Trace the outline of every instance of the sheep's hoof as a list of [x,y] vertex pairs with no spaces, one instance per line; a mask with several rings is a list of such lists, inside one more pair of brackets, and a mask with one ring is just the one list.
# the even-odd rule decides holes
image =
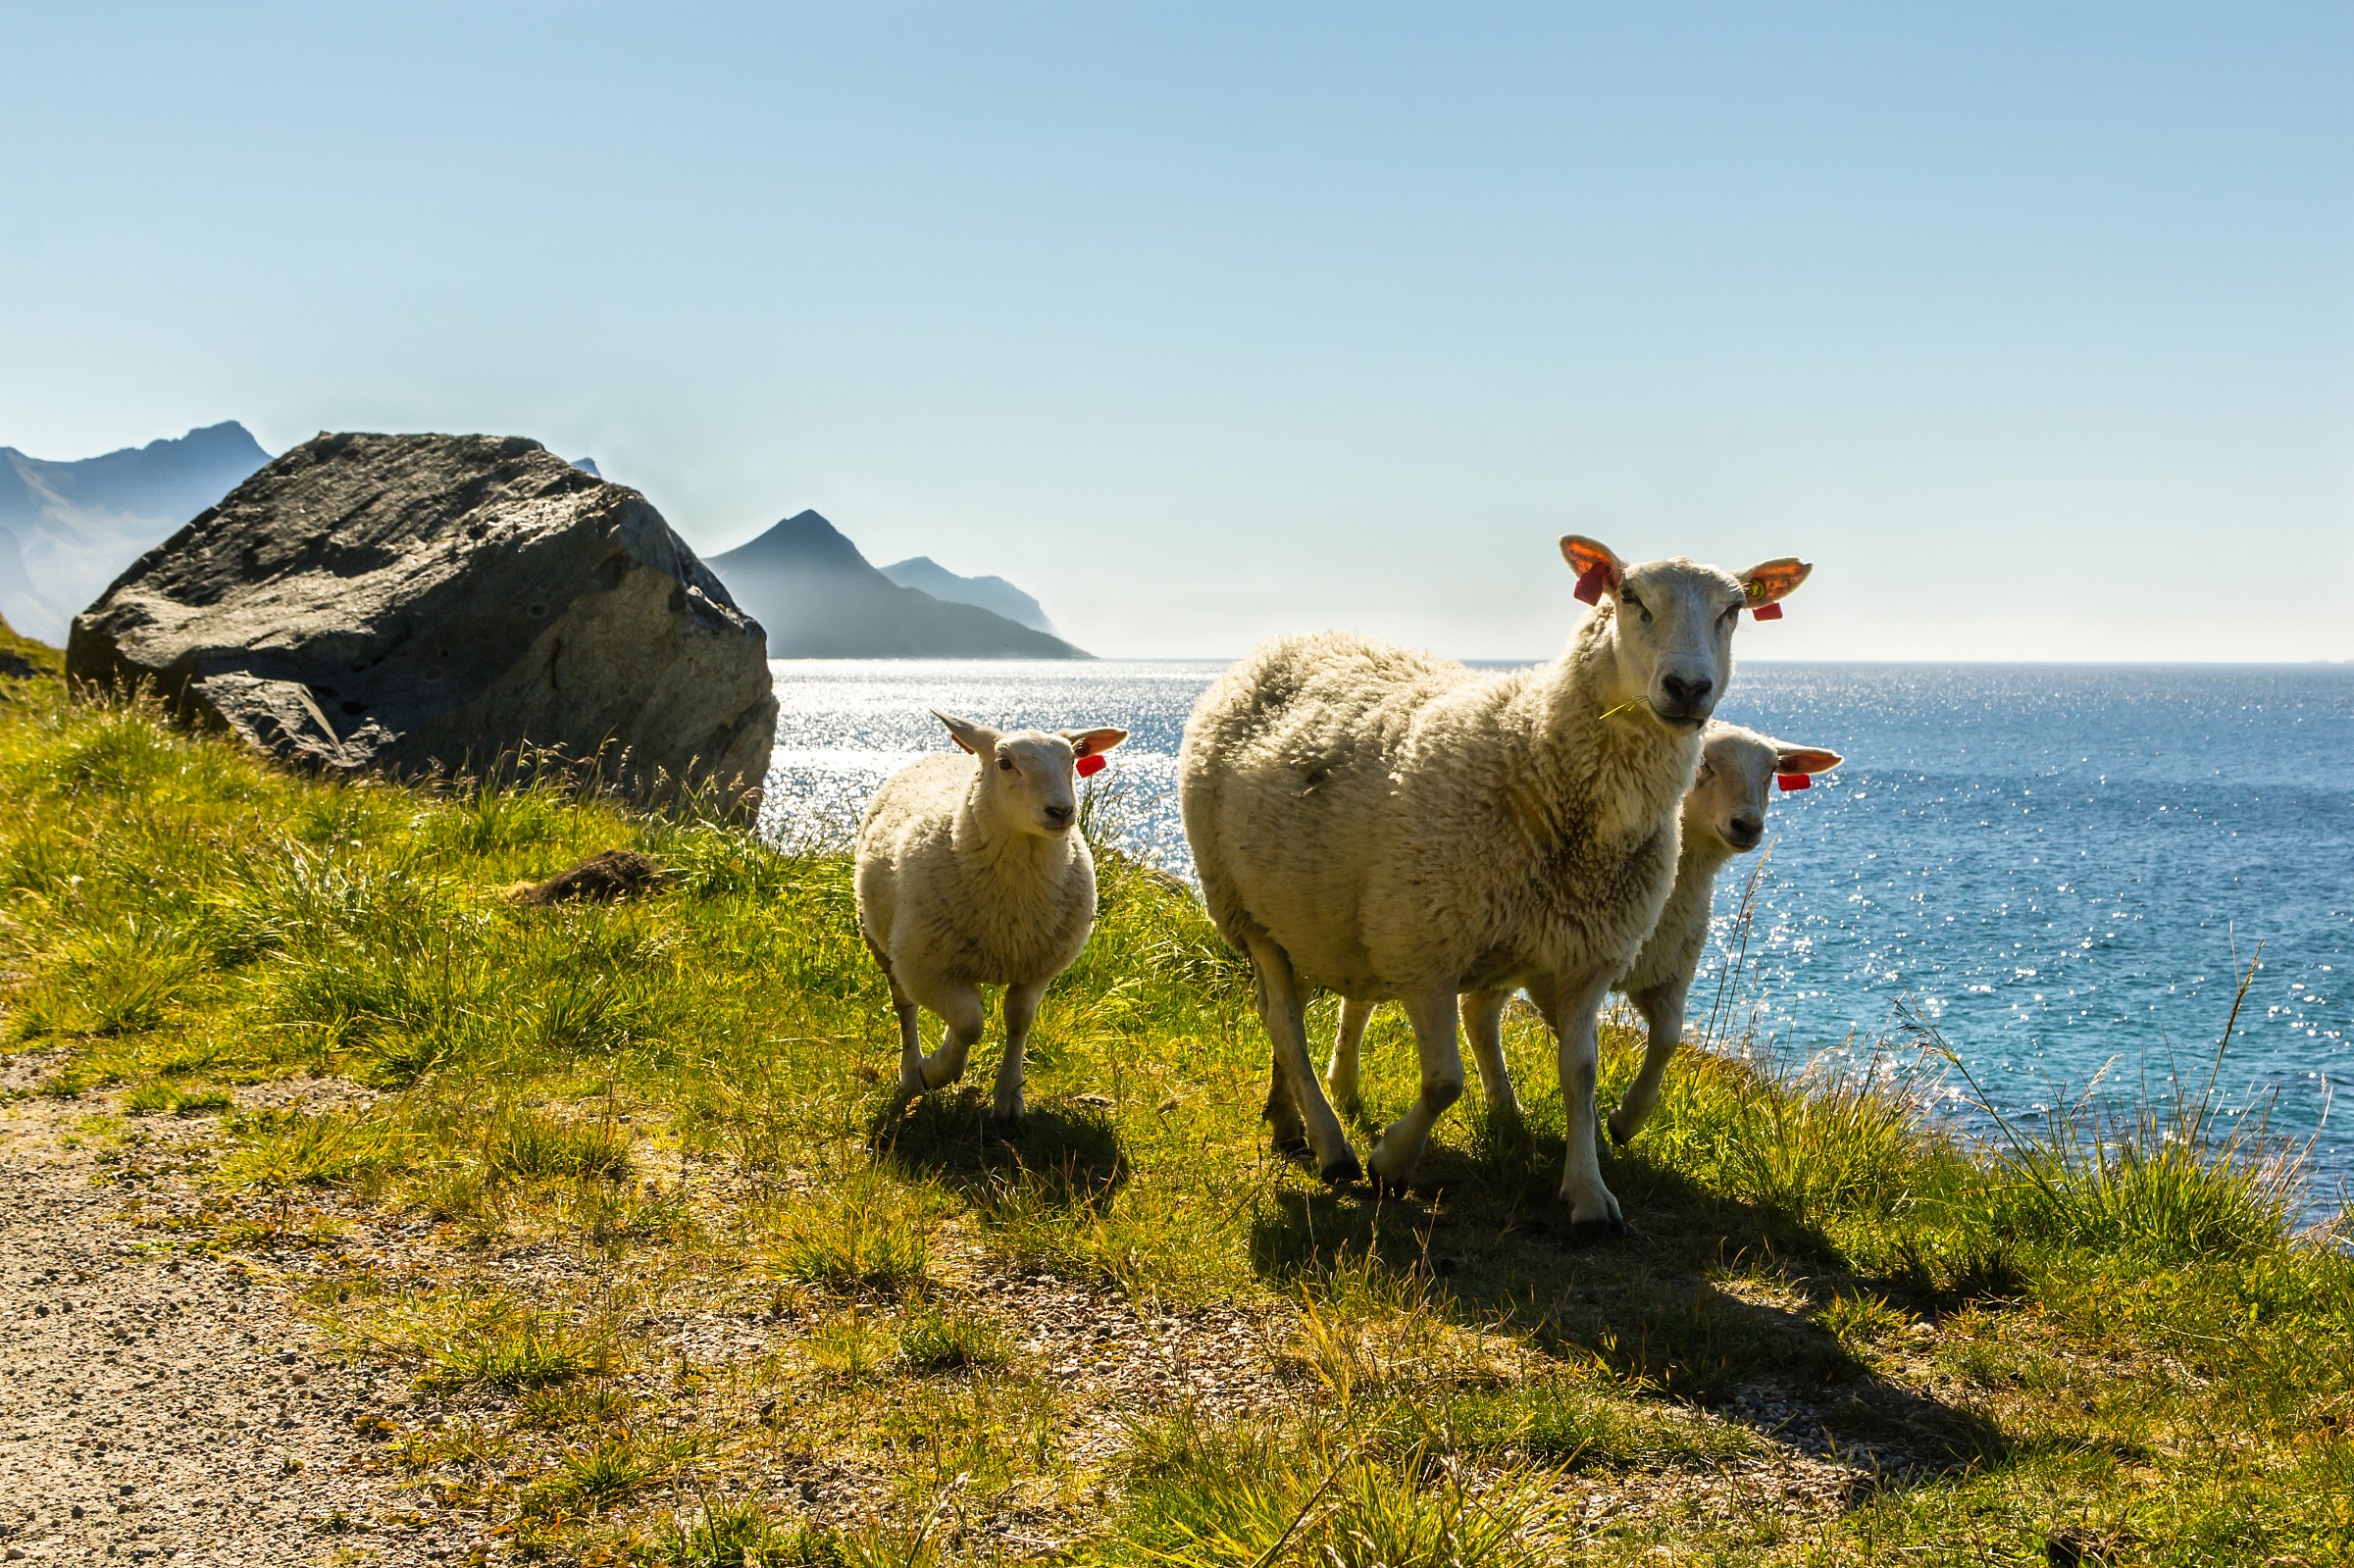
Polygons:
[[1002,1105],[994,1105],[992,1109],[992,1119],[1009,1129],[1018,1128],[1024,1120],[1026,1112],[1025,1106],[1018,1100],[1009,1107]]
[[1607,1218],[1571,1222],[1570,1239],[1574,1244],[1589,1244],[1624,1239],[1631,1233],[1623,1218],[1612,1216]]
[[1653,1107],[1647,1106],[1637,1110],[1623,1103],[1605,1119],[1604,1125],[1611,1143],[1614,1146],[1622,1147],[1629,1143],[1649,1117]]
[[1326,1184],[1336,1187],[1354,1185],[1363,1180],[1363,1170],[1356,1156],[1353,1153],[1346,1153],[1340,1158],[1321,1167],[1318,1175]]
[[1279,1157],[1295,1163],[1305,1163],[1312,1157],[1312,1148],[1305,1135],[1275,1135],[1271,1139],[1271,1150]]
[[1392,1177],[1384,1175],[1376,1168],[1370,1177],[1370,1185],[1375,1197],[1387,1199],[1403,1199],[1410,1193],[1411,1188],[1408,1178],[1405,1176]]
[[926,1090],[926,1087],[920,1076],[912,1077],[903,1074],[898,1083],[898,1089],[902,1102],[910,1102],[921,1097]]

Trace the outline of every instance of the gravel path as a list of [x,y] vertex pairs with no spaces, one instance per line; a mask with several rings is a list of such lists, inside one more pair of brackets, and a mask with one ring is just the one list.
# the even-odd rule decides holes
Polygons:
[[[232,1262],[178,1250],[121,1217],[129,1195],[75,1131],[98,1105],[87,1095],[70,1102],[38,1097],[0,1102],[0,1561],[72,1564],[149,1562],[193,1565],[465,1562],[480,1548],[465,1520],[449,1519],[401,1486],[382,1443],[354,1422],[397,1415],[406,1394],[364,1370],[317,1359],[286,1302]],[[26,1087],[50,1063],[45,1057],[0,1059],[0,1090]],[[210,1118],[157,1126],[159,1143],[201,1141],[211,1133]],[[191,1186],[186,1175],[160,1174],[143,1190],[157,1196]]]

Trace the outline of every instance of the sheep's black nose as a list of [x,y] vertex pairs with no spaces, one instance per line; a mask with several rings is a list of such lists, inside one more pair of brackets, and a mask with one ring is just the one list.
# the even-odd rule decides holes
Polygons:
[[1068,826],[1074,818],[1074,807],[1067,804],[1055,803],[1044,807],[1044,813],[1048,820],[1057,826]]
[[1762,819],[1745,814],[1734,818],[1727,824],[1727,842],[1738,848],[1747,848],[1755,845],[1762,836]]
[[1679,712],[1687,714],[1698,711],[1713,689],[1713,681],[1707,677],[1691,678],[1663,674],[1659,680],[1662,691]]

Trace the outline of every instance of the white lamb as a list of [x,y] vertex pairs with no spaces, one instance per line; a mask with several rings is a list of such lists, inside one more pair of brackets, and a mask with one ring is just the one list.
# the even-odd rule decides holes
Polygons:
[[[1097,914],[1094,863],[1077,824],[1073,762],[1101,755],[1127,738],[1119,729],[1000,733],[935,710],[966,756],[928,756],[897,772],[879,789],[862,818],[856,840],[855,895],[859,928],[890,983],[901,1039],[901,1091],[910,1097],[959,1080],[986,1021],[982,985],[1002,985],[1006,1046],[995,1087],[994,1110],[1002,1119],[1023,1114],[1023,1055],[1027,1035],[1046,988],[1077,958]],[[940,1046],[928,1057],[920,1047],[918,1008],[928,1008],[947,1025]]]
[[[1705,732],[1700,769],[1680,810],[1680,839],[1674,880],[1655,929],[1628,969],[1611,987],[1627,995],[1647,1023],[1647,1049],[1642,1067],[1607,1125],[1614,1143],[1627,1142],[1658,1103],[1663,1076],[1680,1042],[1685,1001],[1710,931],[1715,879],[1726,861],[1759,845],[1770,791],[1777,778],[1822,773],[1843,761],[1835,752],[1786,744],[1742,728],[1712,721]],[[1465,993],[1459,1000],[1462,1023],[1487,1098],[1494,1109],[1516,1116],[1519,1108],[1502,1053],[1501,1023],[1510,989]],[[1326,1079],[1334,1102],[1346,1108],[1359,1100],[1359,1046],[1376,1002],[1345,997]]]
[[1182,815],[1213,921],[1252,959],[1288,1103],[1271,1106],[1279,1140],[1305,1136],[1328,1181],[1355,1180],[1359,1165],[1310,1065],[1302,1010],[1306,987],[1322,984],[1348,998],[1401,1000],[1417,1037],[1422,1092],[1368,1156],[1377,1182],[1403,1185],[1419,1161],[1435,1119],[1461,1093],[1457,993],[1526,987],[1557,1036],[1568,1142],[1561,1192],[1577,1225],[1623,1233],[1621,1209],[1601,1178],[1594,1108],[1599,1004],[1654,928],[1674,875],[1678,808],[1697,767],[1701,731],[1724,686],[1738,613],[1790,593],[1811,569],[1794,559],[1770,561],[1739,576],[1678,559],[1628,567],[1604,546],[1573,534],[1561,542],[1585,596],[1600,601],[1560,660],[1542,669],[1486,675],[1356,634],[1282,637],[1250,655],[1205,691],[1189,721],[1180,756]]

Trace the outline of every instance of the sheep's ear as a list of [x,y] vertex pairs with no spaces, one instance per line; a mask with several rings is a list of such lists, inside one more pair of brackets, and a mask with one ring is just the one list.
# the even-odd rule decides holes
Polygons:
[[1826,772],[1840,765],[1844,759],[1838,754],[1824,749],[1785,746],[1778,749],[1775,772],[1785,775],[1812,775]]
[[930,710],[947,727],[954,742],[964,751],[978,755],[994,752],[999,736],[997,732],[979,724],[937,710]]
[[1071,744],[1076,757],[1100,755],[1121,744],[1128,736],[1128,731],[1112,728],[1100,728],[1088,730],[1066,730],[1059,732],[1060,736]]
[[1811,565],[1790,556],[1764,562],[1739,575],[1747,605],[1753,609],[1778,602],[1806,582],[1813,569]]
[[1608,547],[1596,540],[1580,535],[1563,535],[1559,543],[1563,557],[1578,578],[1575,596],[1583,602],[1597,604],[1604,592],[1615,592],[1621,584],[1625,564]]

